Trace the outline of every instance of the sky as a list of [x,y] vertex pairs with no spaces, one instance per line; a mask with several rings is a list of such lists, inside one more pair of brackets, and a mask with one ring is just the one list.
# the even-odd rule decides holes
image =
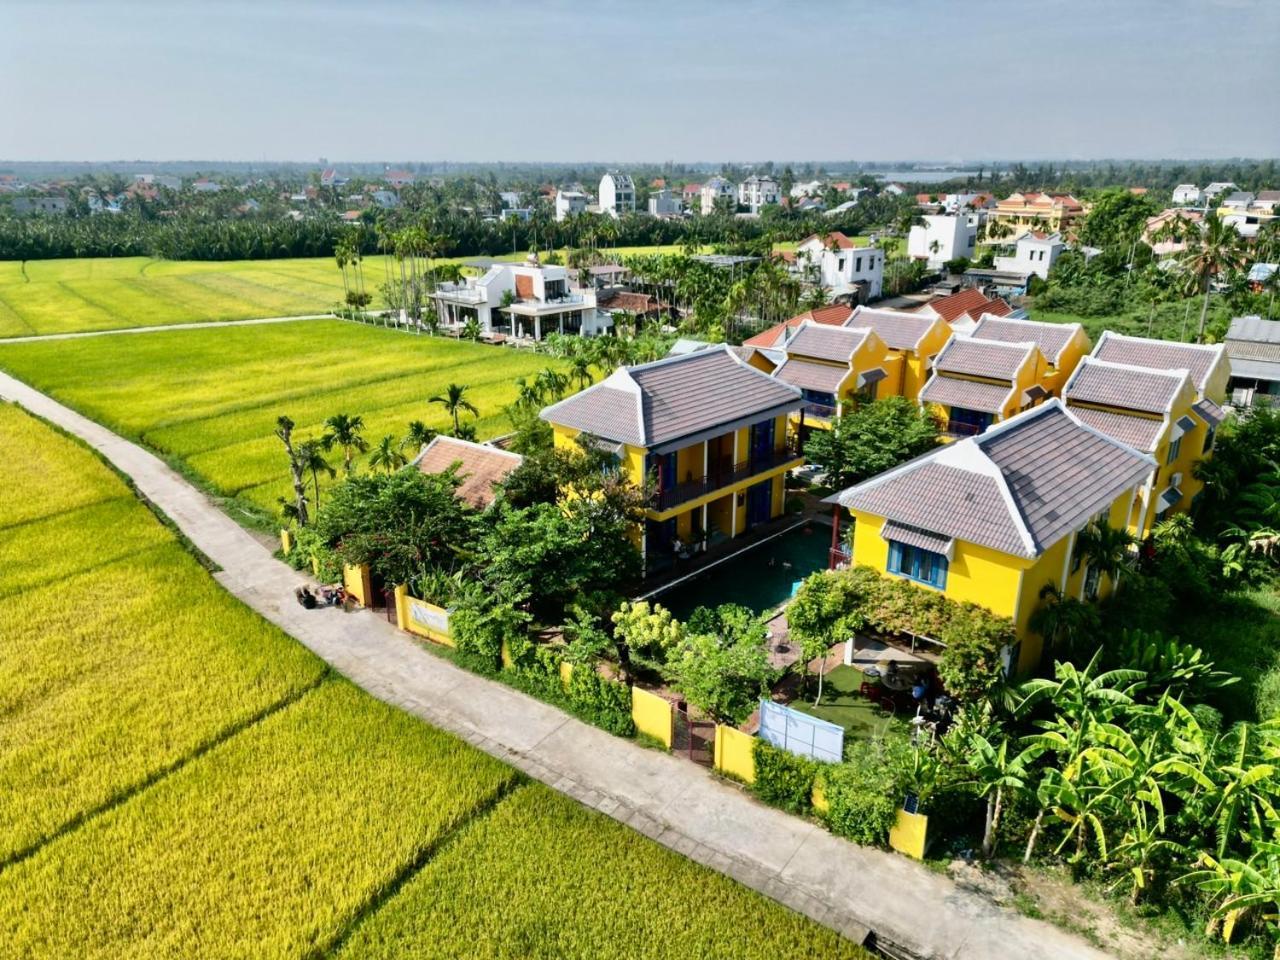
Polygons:
[[81,2],[0,0],[0,160],[473,161],[608,162],[642,161],[930,160],[1277,157],[1280,150],[1280,0],[826,0],[822,2],[445,0],[434,2]]

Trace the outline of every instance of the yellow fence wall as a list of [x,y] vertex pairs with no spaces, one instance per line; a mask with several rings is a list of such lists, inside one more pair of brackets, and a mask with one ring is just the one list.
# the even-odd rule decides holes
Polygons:
[[395,590],[397,625],[405,631],[451,647],[455,646],[449,626],[449,612],[444,608],[410,596],[406,585],[398,585]]
[[674,711],[671,703],[665,699],[648,691],[633,686],[632,691],[632,718],[638,731],[661,742],[666,748],[671,749],[674,737]]
[[372,599],[372,588],[371,575],[368,566],[363,564],[358,566],[343,566],[343,584],[348,596],[357,601],[361,606],[369,607]]
[[900,809],[897,814],[897,822],[889,831],[889,843],[892,849],[917,859],[923,859],[926,847],[928,823],[928,817],[923,814],[914,814]]
[[282,549],[282,553],[286,556],[292,553],[293,545],[293,536],[289,530],[282,528],[280,531],[280,536]]
[[714,748],[714,766],[716,770],[748,783],[753,783],[755,778],[754,747],[756,738],[734,728],[718,724],[715,729]]

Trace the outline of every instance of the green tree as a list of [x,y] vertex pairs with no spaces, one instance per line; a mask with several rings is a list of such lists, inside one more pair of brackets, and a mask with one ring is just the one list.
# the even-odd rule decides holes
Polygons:
[[803,450],[808,459],[823,466],[833,486],[844,487],[878,474],[935,447],[940,440],[937,422],[916,404],[902,397],[887,397],[845,412],[834,420],[830,430],[813,430]]
[[349,476],[353,470],[353,457],[356,452],[363,453],[368,450],[368,443],[362,435],[364,427],[363,419],[360,415],[353,416],[343,413],[337,413],[324,420],[324,433],[321,441],[326,452],[337,446],[343,450],[343,473]]
[[816,659],[821,660],[815,706],[820,703],[825,672],[825,657],[832,646],[853,636],[867,627],[867,619],[864,611],[865,599],[857,581],[851,578],[818,574],[808,576],[787,608],[789,638],[799,643],[801,650],[800,664],[803,672],[807,673],[809,663]]
[[323,456],[323,444],[321,440],[315,439],[308,439],[297,446],[297,455],[302,469],[311,475],[314,494],[314,505],[318,512],[320,508],[319,475],[326,474],[331,478],[336,477],[336,471]]
[[1193,234],[1182,262],[1197,288],[1204,293],[1197,331],[1197,341],[1203,343],[1210,294],[1214,280],[1221,275],[1242,268],[1246,258],[1242,239],[1234,226],[1226,223],[1216,215],[1206,216],[1203,231]]
[[281,415],[277,419],[277,426],[275,433],[284,446],[288,460],[294,495],[294,501],[288,515],[303,527],[307,527],[309,518],[308,513],[304,463],[292,441],[292,436],[295,424],[289,417]]
[[427,426],[423,421],[415,420],[409,423],[405,436],[399,444],[401,450],[411,450],[415,455],[434,440],[438,432]]
[[408,461],[394,435],[385,435],[374,448],[369,461],[370,468],[376,470],[380,469],[388,473],[392,473],[405,465]]
[[676,688],[686,699],[719,722],[738,725],[750,715],[761,698],[766,696],[777,672],[769,663],[765,642],[767,627],[756,618],[739,609],[721,607],[714,611],[706,611],[696,624],[702,631],[697,633],[691,619],[689,631],[670,655],[668,667]]
[[469,413],[473,416],[478,417],[480,412],[466,397],[467,387],[451,382],[446,387],[444,393],[433,396],[427,402],[442,406],[450,417],[453,424],[452,436],[459,437],[462,433],[460,418],[461,414],[465,412]]

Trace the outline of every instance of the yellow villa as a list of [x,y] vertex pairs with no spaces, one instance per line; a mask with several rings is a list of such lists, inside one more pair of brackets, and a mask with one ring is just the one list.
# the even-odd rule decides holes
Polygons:
[[679,557],[705,550],[710,545],[739,536],[782,515],[784,508],[784,478],[787,471],[804,463],[788,427],[790,415],[804,404],[800,390],[754,368],[724,344],[638,366],[619,368],[606,379],[540,412],[552,426],[556,447],[573,448],[583,434],[616,453],[620,467],[632,481],[653,491],[643,528],[636,532],[648,573],[659,572]]
[[946,321],[933,312],[913,312],[883,308],[860,307],[854,310],[844,325],[871,330],[885,343],[890,359],[901,358],[902,362],[897,371],[897,381],[888,378],[881,389],[880,396],[898,395],[915,400],[929,378],[932,363],[949,339],[951,331]]
[[988,429],[984,434],[955,442],[847,489],[830,499],[852,515],[851,561],[890,576],[905,578],[957,601],[971,601],[1013,621],[1018,644],[1006,654],[1009,673],[1027,673],[1039,664],[1043,642],[1030,625],[1045,586],[1090,603],[1107,595],[1112,588],[1109,578],[1076,547],[1079,533],[1095,520],[1117,528],[1125,525],[1138,491],[1156,465],[1153,459],[1087,425],[1056,398]]
[[1030,229],[1063,233],[1070,232],[1073,226],[1086,212],[1083,204],[1071,195],[1056,195],[1034,192],[1015,192],[1008,197],[997,201],[995,208],[988,213],[988,224],[998,224],[1005,227],[1009,236],[1016,235]]
[[899,368],[904,361],[900,355],[890,356],[886,346],[879,336],[867,328],[823,326],[807,320],[798,327],[785,346],[785,359],[773,373],[776,378],[801,390],[805,403],[792,417],[795,428],[802,431],[808,426],[829,429],[833,420],[849,407],[876,399],[882,383],[899,381]]
[[1080,323],[1058,324],[987,314],[983,314],[969,335],[974,339],[1010,343],[1035,342],[1044,358],[1045,366],[1040,383],[1047,396],[1061,396],[1063,387],[1080,361],[1090,350],[1090,340]]
[[1009,343],[955,336],[950,340],[936,358],[932,375],[919,394],[919,401],[942,423],[945,436],[950,439],[981,434],[993,424],[1001,422],[1042,401],[1048,395],[1042,384],[1046,368],[1045,358],[1034,342]]

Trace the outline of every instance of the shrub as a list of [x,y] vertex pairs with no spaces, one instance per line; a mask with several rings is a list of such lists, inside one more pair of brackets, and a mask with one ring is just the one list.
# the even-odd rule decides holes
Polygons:
[[887,844],[889,830],[894,824],[903,799],[912,748],[898,737],[871,741],[857,740],[847,745],[845,763],[823,768],[823,789],[829,808],[823,818],[832,832],[858,843],[869,845]]
[[628,737],[634,735],[635,727],[631,711],[631,689],[625,684],[603,678],[592,666],[580,665],[573,670],[568,689],[568,704],[571,711],[580,718],[618,736]]
[[794,813],[806,813],[811,809],[813,788],[819,765],[816,761],[793,754],[757,738],[754,746],[755,778],[751,789],[762,801]]

